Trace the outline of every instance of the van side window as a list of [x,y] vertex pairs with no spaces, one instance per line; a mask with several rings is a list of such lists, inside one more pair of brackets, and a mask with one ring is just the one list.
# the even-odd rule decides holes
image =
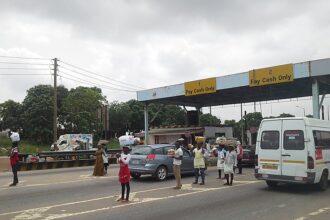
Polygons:
[[261,137],[261,149],[279,149],[279,131],[263,131]]
[[330,131],[325,131],[313,130],[313,134],[315,145],[315,147],[319,148],[330,149]]
[[305,148],[304,137],[304,132],[301,130],[288,130],[284,131],[284,141],[283,146],[285,150],[302,150]]

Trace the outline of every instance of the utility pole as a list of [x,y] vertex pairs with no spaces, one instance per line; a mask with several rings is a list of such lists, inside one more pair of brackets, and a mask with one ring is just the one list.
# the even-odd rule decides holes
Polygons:
[[240,106],[241,108],[241,124],[242,122],[241,127],[242,125],[241,132],[241,142],[243,146],[244,144],[244,131],[243,116],[243,109],[242,102]]
[[56,141],[57,141],[57,108],[57,77],[58,65],[57,63],[58,59],[56,58],[54,58],[54,104],[53,121],[53,140],[55,150],[57,147]]

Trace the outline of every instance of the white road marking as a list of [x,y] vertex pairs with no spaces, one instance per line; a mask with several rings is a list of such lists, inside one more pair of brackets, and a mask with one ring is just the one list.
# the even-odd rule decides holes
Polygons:
[[304,220],[309,218],[307,217],[311,217],[319,215],[326,212],[330,211],[330,207],[323,207],[325,208],[321,208],[316,211],[309,213],[307,215],[294,219],[297,220]]
[[[187,196],[201,193],[211,191],[227,189],[235,188],[237,187],[255,183],[259,182],[261,181],[247,181],[244,183],[232,186],[221,187],[217,188],[200,188],[200,190],[191,192],[174,195],[157,198],[144,198],[140,199],[132,197],[134,202],[118,205],[97,209],[86,211],[74,213],[54,214],[42,214],[46,211],[52,208],[65,206],[96,201],[111,198],[117,197],[117,195],[114,195],[103,197],[86,200],[68,203],[49,206],[18,211],[5,213],[0,214],[0,216],[4,216],[8,215],[19,214],[13,220],[26,219],[32,219],[41,218],[49,220],[53,219],[57,219],[86,214],[93,213],[100,211],[108,210],[118,208],[137,205],[153,201],[157,201],[174,198]],[[164,187],[145,190],[134,192],[135,194],[140,193],[155,191],[172,188],[172,186],[168,187]]]
[[74,180],[59,182],[46,183],[32,184],[22,185],[18,184],[17,186],[13,187],[9,187],[9,184],[4,186],[0,187],[0,189],[4,190],[5,189],[21,188],[30,187],[43,186],[56,185],[70,183],[74,183],[78,182],[89,181],[97,179],[102,179],[119,178],[115,176],[111,176],[109,177],[97,177],[85,178],[78,180]]
[[[113,198],[117,197],[119,195],[109,195],[111,196],[102,197],[86,200],[79,201],[75,202],[66,203],[54,205],[42,207],[40,208],[35,208],[23,210],[11,212],[5,213],[0,213],[0,216],[2,216],[14,214],[20,213],[28,211],[32,211],[36,209],[49,208],[53,208],[77,204],[90,202],[102,200],[106,199]],[[154,191],[171,188],[173,187],[163,187],[161,188],[157,188],[145,190],[134,192],[137,193],[141,193]]]
[[36,219],[41,218],[43,217],[43,213],[49,210],[49,208],[36,208],[38,209],[31,210],[21,213],[13,218],[11,219],[13,220],[17,220],[26,219],[30,220],[31,219]]
[[[2,185],[1,187],[5,187],[5,188],[9,187],[10,183],[11,184],[13,183],[11,182],[7,183],[6,185]],[[18,186],[26,182],[24,179],[23,181],[19,181],[18,185],[16,186]]]
[[205,188],[201,190],[197,191],[190,192],[181,194],[173,195],[159,198],[155,198],[151,200],[147,200],[143,201],[143,198],[141,201],[134,203],[123,204],[121,205],[112,206],[112,208],[119,208],[127,206],[133,206],[139,204],[148,202],[153,201],[163,200],[173,198],[181,197],[190,195],[197,194],[205,192],[219,190],[235,188],[239,186],[241,186],[256,183],[261,181],[251,181],[242,184],[231,186],[222,187],[216,188]]

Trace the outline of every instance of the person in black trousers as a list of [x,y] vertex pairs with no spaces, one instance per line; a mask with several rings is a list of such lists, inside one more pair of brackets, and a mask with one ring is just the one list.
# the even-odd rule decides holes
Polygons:
[[16,186],[18,183],[18,178],[17,174],[18,168],[18,163],[19,159],[18,154],[18,142],[13,142],[12,145],[10,156],[10,161],[12,169],[13,175],[13,183],[9,185],[12,186]]

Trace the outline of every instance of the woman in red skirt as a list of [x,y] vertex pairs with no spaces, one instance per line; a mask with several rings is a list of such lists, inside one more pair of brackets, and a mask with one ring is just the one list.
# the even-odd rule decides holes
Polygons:
[[[122,189],[121,198],[120,197],[117,201],[129,202],[130,184],[130,171],[128,166],[131,158],[131,155],[129,154],[130,148],[129,150],[129,146],[124,146],[123,148],[123,152],[121,155],[117,155],[119,165],[120,163],[119,176],[119,181],[121,184]],[[126,189],[126,197],[124,197],[125,195],[125,187]]]

